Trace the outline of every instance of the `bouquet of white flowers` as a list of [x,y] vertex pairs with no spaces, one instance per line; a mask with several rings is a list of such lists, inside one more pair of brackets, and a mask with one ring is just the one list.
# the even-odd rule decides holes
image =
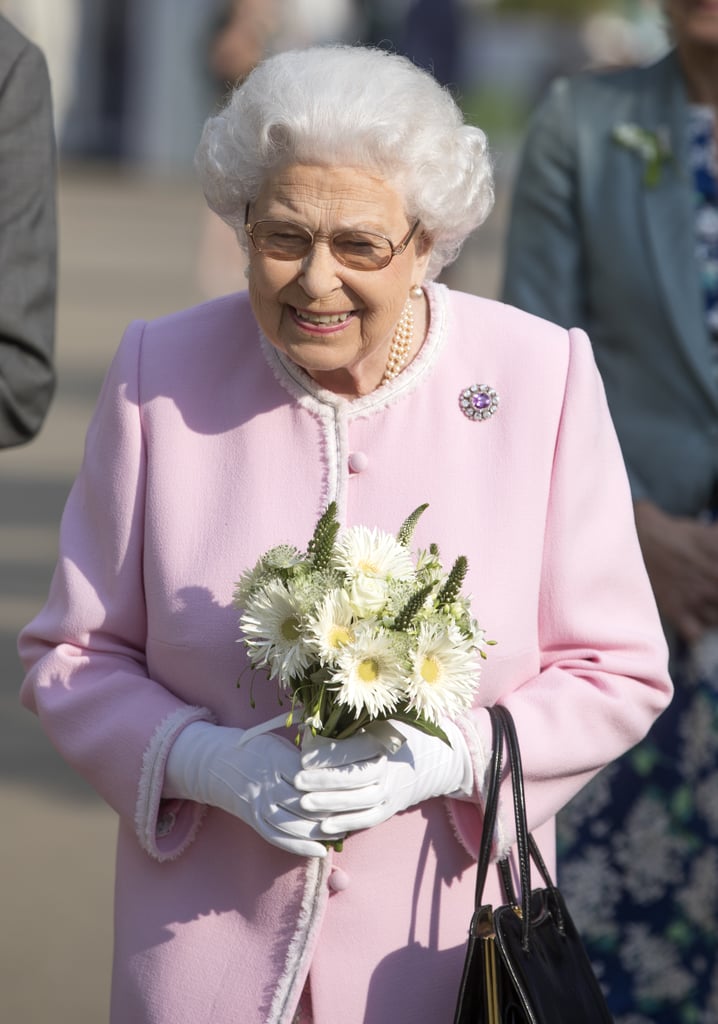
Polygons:
[[252,669],[263,669],[292,700],[285,724],[296,722],[320,736],[345,739],[373,721],[395,719],[447,740],[438,722],[445,717],[454,718],[471,705],[479,682],[480,664],[489,642],[471,614],[468,598],[459,594],[468,568],[465,556],[459,556],[448,573],[443,570],[436,544],[412,557],[409,547],[417,521],[428,505],[421,505],[403,523],[397,535],[361,526],[341,530],[334,502],[319,519],[305,553],[287,544],[271,548],[238,580],[234,603],[242,610],[240,625]]

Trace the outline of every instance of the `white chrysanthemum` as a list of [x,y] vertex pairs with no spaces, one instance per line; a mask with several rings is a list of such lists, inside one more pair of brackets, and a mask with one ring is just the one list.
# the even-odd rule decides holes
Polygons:
[[441,717],[453,718],[472,705],[480,673],[480,657],[472,642],[465,639],[458,630],[445,628],[429,622],[421,622],[416,643],[410,655],[412,670],[407,686],[410,707],[430,721],[437,723]]
[[354,711],[358,717],[365,710],[372,718],[391,713],[405,697],[405,674],[402,667],[401,656],[387,633],[370,630],[358,630],[354,643],[341,648],[337,658],[337,668],[332,677],[332,688],[336,687],[336,700]]
[[252,664],[256,667],[267,665],[272,678],[277,678],[286,686],[291,678],[301,675],[317,657],[312,643],[307,639],[303,627],[303,607],[291,584],[285,585],[278,581],[271,581],[249,599],[246,609],[239,621]]
[[378,580],[411,580],[414,576],[414,568],[409,551],[390,534],[375,528],[371,529],[363,526],[356,526],[342,532],[335,546],[334,561],[337,567],[351,579],[361,576]]
[[251,568],[244,570],[240,578],[235,587],[233,598],[234,605],[239,608],[245,608],[255,590],[260,586],[266,575],[261,559]]
[[335,589],[325,595],[314,613],[307,621],[307,633],[314,641],[322,663],[334,661],[342,648],[354,641],[355,635],[354,623],[355,619],[355,611],[345,590]]

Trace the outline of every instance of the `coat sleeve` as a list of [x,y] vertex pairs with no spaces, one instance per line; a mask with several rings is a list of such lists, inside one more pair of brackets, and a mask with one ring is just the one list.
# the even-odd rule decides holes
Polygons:
[[581,230],[579,221],[576,142],[573,105],[570,80],[564,78],[556,81],[530,121],[520,157],[511,206],[501,298],[508,303],[565,327],[585,326]]
[[[26,443],[39,432],[56,386],[53,360],[56,289],[56,164],[49,78],[44,58],[37,48],[26,41],[0,85],[0,448]],[[0,31],[4,32],[7,24],[0,21]]]
[[81,470],[68,498],[60,529],[60,554],[45,607],[19,636],[19,653],[27,672],[21,691],[22,704],[36,713],[57,750],[123,818],[134,824],[140,844],[159,860],[179,855],[195,835],[203,811],[198,804],[161,801],[165,759],[176,736],[189,722],[212,717],[208,709],[188,706],[148,675],[145,656],[146,630],[143,571],[143,534],[146,464],[140,403],[139,363],[144,325],[138,322],[128,329],[105,381],[89,430]]
[[[627,478],[601,382],[585,332],[572,330],[563,405],[556,440],[546,518],[540,586],[538,627],[540,670],[533,678],[515,680],[500,697],[514,716],[523,756],[529,826],[533,829],[551,818],[603,767],[640,741],[671,698],[672,688],[667,666],[668,652],[637,539]],[[477,851],[482,824],[476,804],[451,800],[450,809],[460,838],[474,855]],[[490,727],[486,711],[476,710],[464,724],[480,781],[490,741]],[[509,805],[504,802],[498,843],[504,850],[515,836]]]
[[[523,147],[513,193],[506,247],[502,291],[504,301],[566,328],[577,327],[590,329],[587,307],[587,254],[591,249],[590,225],[582,208],[582,186],[577,125],[592,116],[586,98],[590,85],[584,77],[584,92],[580,95],[571,79],[562,78],[555,81],[531,120]],[[634,500],[645,498],[647,493],[636,466],[626,464]]]

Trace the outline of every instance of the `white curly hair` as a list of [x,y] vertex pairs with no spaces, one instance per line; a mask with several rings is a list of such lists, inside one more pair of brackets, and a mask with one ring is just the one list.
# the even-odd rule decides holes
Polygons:
[[247,245],[243,226],[246,203],[254,201],[268,172],[284,164],[303,163],[351,166],[376,171],[403,194],[407,219],[418,220],[434,246],[426,275],[431,280],[456,257],[466,237],[486,219],[494,202],[493,176],[486,136],[480,128],[465,123],[461,112],[448,90],[406,58],[380,49],[358,46],[330,45],[283,52],[262,61],[231,94],[225,106],[205,123],[195,162],[209,207],[236,230],[240,244]]

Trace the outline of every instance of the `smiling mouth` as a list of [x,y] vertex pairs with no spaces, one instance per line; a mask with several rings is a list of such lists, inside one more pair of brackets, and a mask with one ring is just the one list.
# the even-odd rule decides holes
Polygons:
[[354,311],[349,311],[340,313],[322,314],[317,314],[304,310],[300,310],[293,306],[293,312],[298,321],[312,325],[321,326],[332,326],[341,324],[345,322],[354,315]]

